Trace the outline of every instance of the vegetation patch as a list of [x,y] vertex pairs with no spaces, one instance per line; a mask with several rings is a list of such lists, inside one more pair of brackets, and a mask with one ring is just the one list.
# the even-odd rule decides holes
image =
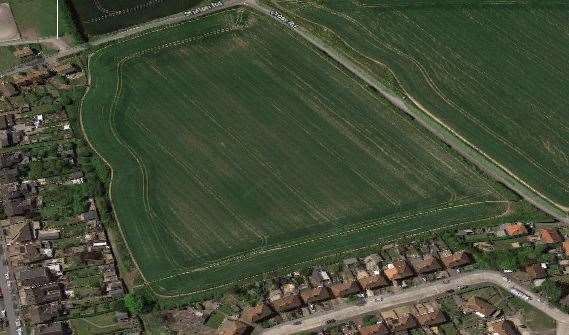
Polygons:
[[84,131],[99,154],[112,166],[111,196],[116,214],[131,253],[154,292],[165,297],[203,293],[208,294],[244,281],[335,257],[399,238],[408,238],[446,227],[509,219],[515,213],[514,196],[490,180],[336,64],[269,18],[238,9],[147,33],[103,47],[90,57],[91,87],[84,100],[81,114]]
[[[45,0],[41,1],[29,0],[7,0],[10,6],[23,39],[30,39],[46,37],[55,37],[57,32],[57,0]],[[65,0],[59,0],[59,29],[60,37],[64,38],[70,43],[80,42],[82,38],[75,25],[70,8]]]

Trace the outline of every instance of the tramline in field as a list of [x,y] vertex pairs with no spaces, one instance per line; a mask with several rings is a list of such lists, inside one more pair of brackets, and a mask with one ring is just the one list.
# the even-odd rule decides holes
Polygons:
[[486,177],[332,61],[271,18],[238,8],[105,46],[90,57],[91,87],[83,103],[82,122],[90,142],[114,170],[111,193],[114,209],[128,245],[145,278],[156,293],[166,296],[208,293],[240,281],[338,257],[401,238],[410,238],[442,228],[512,219],[516,214],[516,197]]

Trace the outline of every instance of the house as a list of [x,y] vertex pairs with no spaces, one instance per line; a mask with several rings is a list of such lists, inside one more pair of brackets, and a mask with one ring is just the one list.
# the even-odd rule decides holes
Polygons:
[[49,246],[45,246],[37,242],[23,245],[19,244],[12,244],[8,249],[8,255],[12,264],[29,264],[39,262],[51,258],[53,255],[53,251]]
[[413,276],[414,272],[410,266],[405,260],[401,259],[387,265],[387,266],[384,272],[388,279],[392,281],[402,280]]
[[274,313],[270,307],[266,304],[262,303],[248,309],[243,312],[241,316],[242,320],[248,323],[257,323],[265,320],[273,316]]
[[112,297],[116,298],[120,298],[124,296],[124,290],[122,282],[119,280],[115,280],[106,283],[106,287],[105,288],[106,294]]
[[21,154],[23,153],[19,152],[0,154],[0,169],[12,168],[23,161],[25,156]]
[[284,295],[293,294],[299,293],[298,292],[297,286],[294,283],[290,282],[288,282],[281,285],[281,289]]
[[37,326],[36,327],[34,333],[36,335],[60,335],[69,334],[68,328],[66,324],[61,321],[57,321],[59,322],[54,322],[50,324],[41,324]]
[[301,299],[298,294],[291,294],[287,295],[283,295],[278,299],[272,301],[272,306],[275,311],[281,313],[291,311],[300,308],[303,304]]
[[443,268],[442,267],[440,261],[434,256],[430,254],[421,259],[416,259],[411,261],[412,265],[414,269],[417,274],[427,274],[439,271]]
[[24,47],[17,48],[13,53],[14,56],[21,59],[24,58],[29,57],[34,55],[34,51],[29,47],[28,46],[24,46]]
[[354,280],[350,281],[344,282],[334,284],[330,286],[330,290],[332,291],[332,295],[337,298],[347,297],[354,294],[361,292],[361,288],[358,282]]
[[527,235],[528,231],[524,224],[520,222],[515,223],[511,224],[506,224],[504,228],[504,231],[507,236],[518,236]]
[[12,114],[8,114],[6,115],[0,115],[0,129],[4,130],[12,128],[16,123],[16,120],[14,115]]
[[363,259],[363,262],[367,271],[371,274],[380,274],[381,272],[380,263],[382,262],[382,258],[377,254],[375,253],[367,256]]
[[53,71],[59,75],[65,76],[70,75],[79,71],[79,68],[74,65],[75,64],[67,63],[62,63],[64,64],[59,64],[53,67]]
[[359,330],[360,335],[386,335],[390,334],[390,332],[386,324],[382,322],[383,323],[378,323],[374,325],[363,327]]
[[22,305],[39,305],[57,301],[61,300],[63,297],[62,291],[60,285],[57,283],[51,283],[46,285],[34,288],[28,289],[23,290],[23,294],[21,294]]
[[437,326],[443,324],[447,322],[447,319],[444,313],[438,309],[435,309],[435,310],[420,314],[417,315],[416,318],[419,324],[423,327],[432,327]]
[[314,269],[309,279],[310,282],[312,286],[317,287],[325,285],[329,283],[330,283],[330,277],[327,272],[319,268],[315,268],[317,269]]
[[551,228],[541,228],[543,229],[539,229],[538,234],[541,241],[546,244],[553,244],[562,242],[564,240],[560,233],[559,233],[557,229]]
[[79,215],[78,218],[78,219],[82,221],[86,221],[97,220],[98,218],[96,211],[92,210],[87,212],[86,212]]
[[311,304],[329,300],[332,298],[330,291],[327,287],[323,286],[315,288],[307,288],[300,291],[300,295],[305,304]]
[[372,290],[387,286],[391,284],[384,275],[380,272],[381,273],[367,276],[360,277],[359,276],[358,281],[361,287],[365,290]]
[[43,285],[50,283],[53,279],[52,275],[48,269],[43,267],[39,267],[37,268],[24,268],[18,272],[16,277],[18,281],[23,285],[21,286],[29,287],[33,287]]
[[524,270],[528,275],[531,280],[542,279],[546,277],[547,273],[546,269],[539,264],[535,263],[537,264],[532,264],[525,267]]
[[391,331],[395,333],[400,332],[405,332],[418,327],[419,326],[415,317],[411,314],[405,314],[395,319],[393,318],[387,318],[386,321]]
[[79,256],[82,262],[86,264],[99,264],[103,262],[103,254],[102,252],[97,250],[92,250],[94,251],[84,251],[79,254]]
[[486,318],[491,317],[496,315],[500,312],[487,301],[480,297],[476,296],[472,296],[462,306],[465,313],[473,313],[482,318]]
[[565,254],[565,255],[569,256],[569,239],[568,241],[564,241],[562,245],[562,248]]
[[56,229],[52,229],[48,230],[38,230],[37,234],[37,238],[41,241],[48,240],[56,240],[60,238],[60,231]]
[[442,261],[447,268],[455,269],[458,268],[468,265],[472,263],[472,260],[471,255],[464,251],[460,251],[458,252],[457,252],[441,258]]
[[27,243],[32,241],[35,237],[33,232],[32,227],[30,222],[26,222],[22,225],[18,227],[21,228],[16,232],[15,236],[11,237],[10,235],[7,236],[10,243]]
[[17,95],[18,94],[18,90],[17,89],[12,83],[8,82],[0,81],[0,93],[5,97],[12,97]]
[[225,319],[218,332],[219,335],[242,335],[249,334],[251,331],[251,327],[243,322],[239,321],[235,321],[227,319]]
[[29,317],[31,324],[36,325],[42,323],[47,323],[51,321],[60,316],[62,310],[61,306],[59,302],[53,302],[55,303],[46,304],[39,306],[32,306],[29,311]]
[[499,321],[493,322],[488,325],[488,329],[490,333],[490,334],[495,335],[521,335],[520,334],[515,325],[509,320],[501,320]]

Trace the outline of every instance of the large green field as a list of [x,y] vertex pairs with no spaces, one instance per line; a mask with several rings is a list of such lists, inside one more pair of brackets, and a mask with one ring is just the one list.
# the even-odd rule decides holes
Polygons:
[[153,19],[177,13],[193,7],[205,1],[202,0],[98,0],[94,1],[76,0],[69,0],[73,5],[83,29],[87,35],[96,35],[108,33]]
[[271,19],[239,8],[188,23],[168,27],[106,46],[90,56],[91,86],[83,102],[82,121],[85,133],[99,154],[113,167],[111,194],[115,212],[126,240],[145,277],[157,294],[165,295],[207,293],[239,281],[318,262],[402,238],[409,238],[441,228],[512,219],[517,213],[511,201],[517,198],[489,179],[343,69]]
[[503,4],[487,1],[442,1],[426,2],[365,0],[361,1],[306,1],[300,2],[275,0],[269,2],[276,4],[301,24],[361,61],[389,68],[399,80],[402,89],[428,110],[478,148],[567,212],[569,208],[569,146],[568,129],[569,82],[566,77],[569,52],[569,7],[558,1],[530,1],[531,5]]

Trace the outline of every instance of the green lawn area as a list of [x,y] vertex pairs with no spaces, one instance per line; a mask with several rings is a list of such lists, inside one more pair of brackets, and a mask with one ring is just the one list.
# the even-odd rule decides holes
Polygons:
[[70,319],[70,325],[74,334],[81,335],[104,334],[113,334],[122,329],[116,321],[115,314],[116,313],[112,312],[90,317],[81,319]]
[[[22,37],[30,39],[44,37],[55,37],[57,32],[57,0],[7,0],[11,8]],[[60,37],[65,38],[68,42],[73,43],[79,39],[78,34],[65,1],[61,0],[59,2],[59,29]]]
[[88,138],[113,168],[112,203],[129,247],[155,292],[165,295],[209,293],[233,283],[351,253],[399,238],[410,238],[437,228],[511,219],[517,213],[508,201],[516,198],[487,178],[341,68],[269,18],[239,8],[106,46],[91,56],[90,69],[93,81],[82,108],[82,121]]
[[475,1],[454,1],[420,2],[410,6],[411,1],[319,1],[315,0],[301,1],[273,0],[268,2],[275,3],[299,24],[312,30],[335,45],[347,50],[356,61],[381,64],[392,70],[406,92],[431,112],[484,152],[521,178],[534,188],[567,210],[569,206],[569,159],[566,148],[569,147],[567,113],[569,84],[566,78],[566,60],[569,56],[569,12],[566,5],[549,5],[545,2],[534,1],[529,5],[468,5]]
[[10,68],[18,64],[18,60],[13,56],[13,52],[11,48],[7,47],[0,47],[0,70]]
[[521,316],[528,328],[534,331],[544,331],[554,329],[556,325],[555,320],[550,317],[546,314],[514,296],[501,288],[493,286],[487,286],[470,290],[470,292],[463,294],[462,297],[466,299],[472,295],[484,298],[494,306],[505,314],[509,316],[517,315]]

